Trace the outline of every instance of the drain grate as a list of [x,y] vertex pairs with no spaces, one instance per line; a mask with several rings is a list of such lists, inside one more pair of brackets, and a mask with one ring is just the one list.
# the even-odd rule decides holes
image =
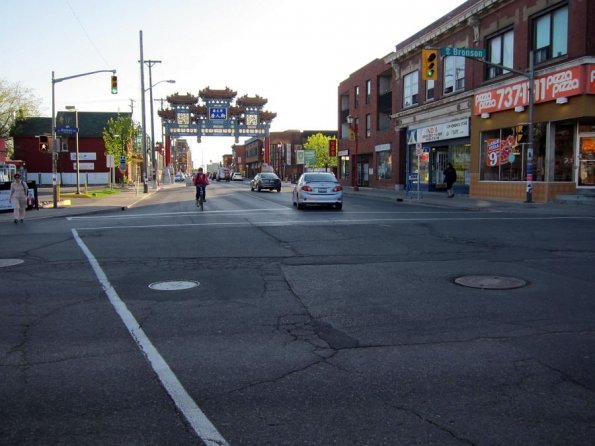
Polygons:
[[171,280],[173,281],[164,281],[151,283],[149,286],[150,289],[164,291],[172,291],[189,289],[200,286],[200,283],[196,281],[177,281]]
[[486,275],[466,275],[454,279],[455,283],[462,286],[481,289],[486,289],[501,290],[518,288],[526,286],[527,282],[524,280],[513,277]]

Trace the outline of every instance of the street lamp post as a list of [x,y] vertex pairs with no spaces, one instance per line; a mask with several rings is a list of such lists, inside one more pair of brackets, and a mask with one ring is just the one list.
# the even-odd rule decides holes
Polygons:
[[79,159],[80,161],[79,152],[79,130],[78,115],[78,111],[75,106],[65,106],[66,110],[70,110],[75,112],[75,118],[76,138],[75,142],[76,150],[76,194],[80,194],[80,172]]
[[[175,80],[163,80],[159,81],[154,84],[151,84],[151,65],[149,65],[149,83],[150,87],[145,90],[145,94],[147,90],[150,92],[150,109],[151,137],[151,159],[153,171],[153,178],[155,188],[156,186],[156,177],[157,173],[156,156],[154,136],[154,123],[153,96],[152,89],[157,85],[164,82],[171,83],[175,83]],[[147,62],[159,62],[157,61],[144,61]]]
[[355,143],[353,159],[353,168],[352,166],[353,174],[352,182],[353,184],[353,191],[358,191],[359,189],[358,167],[357,163],[358,149],[358,126],[357,119],[350,115],[346,117],[349,127],[353,133],[353,136]]

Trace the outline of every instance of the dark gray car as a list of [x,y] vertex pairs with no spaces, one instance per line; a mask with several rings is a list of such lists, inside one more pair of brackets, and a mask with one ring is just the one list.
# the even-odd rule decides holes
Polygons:
[[251,191],[257,190],[259,192],[263,189],[274,190],[281,191],[281,181],[277,174],[266,172],[256,174],[254,178],[250,181],[250,187]]

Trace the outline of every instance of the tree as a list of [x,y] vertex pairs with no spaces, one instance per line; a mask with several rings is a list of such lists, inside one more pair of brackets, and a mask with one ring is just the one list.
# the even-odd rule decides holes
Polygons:
[[[39,116],[38,104],[42,101],[34,96],[31,90],[23,87],[18,83],[12,84],[4,80],[0,79],[0,138],[5,139],[9,139],[11,135],[11,130],[14,126],[16,121],[35,116]],[[9,152],[12,152],[12,141],[8,140]]]
[[318,133],[309,137],[304,145],[304,149],[309,150],[314,150],[316,155],[315,164],[309,167],[316,167],[318,168],[322,167],[326,168],[331,167],[337,167],[337,157],[329,157],[329,140],[334,138],[325,136],[321,133]]
[[[103,138],[105,145],[107,154],[114,155],[115,162],[118,163],[120,156],[125,156],[127,169],[130,164],[135,153],[134,148],[134,143],[138,134],[138,130],[133,121],[131,116],[127,115],[108,119],[107,127],[103,129]],[[123,176],[126,176],[126,170],[119,169]]]
[[126,156],[126,162],[129,163],[134,154],[133,150],[134,144],[138,131],[131,117],[127,115],[125,116],[118,116],[118,118],[110,118],[108,121],[107,126],[103,131],[103,137],[107,154],[112,154],[117,158],[122,155]]

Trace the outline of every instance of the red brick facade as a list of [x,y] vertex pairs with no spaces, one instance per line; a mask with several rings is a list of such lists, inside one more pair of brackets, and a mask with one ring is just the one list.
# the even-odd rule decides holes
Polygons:
[[[552,200],[558,194],[595,187],[594,162],[589,148],[595,143],[592,136],[595,131],[595,82],[592,75],[595,71],[595,31],[589,25],[595,18],[595,3],[582,1],[506,0],[470,0],[429,26],[397,45],[394,52],[357,70],[338,86],[338,127],[340,131],[339,155],[340,163],[339,176],[345,185],[354,185],[354,159],[357,151],[357,185],[363,187],[406,187],[409,178],[419,175],[423,190],[439,190],[443,182],[442,170],[447,162],[454,163],[459,175],[455,189],[479,197],[523,200],[530,189],[536,202]],[[527,77],[516,72],[504,71],[475,59],[438,55],[438,78],[434,82],[422,80],[421,49],[426,48],[450,48],[486,49],[487,59],[504,64],[499,55],[517,72],[528,73],[531,50],[535,61],[535,100],[533,121],[529,120],[527,94],[515,104],[511,95],[529,86]],[[391,122],[387,129],[383,127],[385,92],[386,78],[390,77]],[[552,38],[544,44],[539,33],[543,26],[550,27]],[[347,116],[357,118],[357,145],[350,128]],[[480,104],[499,104],[491,113],[480,113]],[[533,126],[533,151],[529,149],[529,123]],[[491,152],[486,140],[498,145],[499,154]],[[391,161],[391,175],[386,179],[387,158]],[[507,141],[512,141],[510,149],[504,146]]]

